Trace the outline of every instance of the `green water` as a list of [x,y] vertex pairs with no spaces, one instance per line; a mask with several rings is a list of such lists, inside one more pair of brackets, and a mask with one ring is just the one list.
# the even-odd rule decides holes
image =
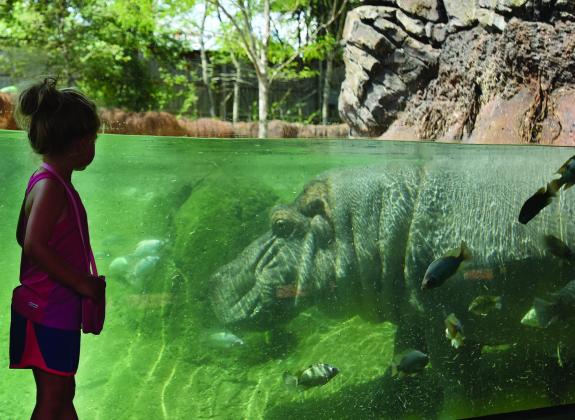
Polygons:
[[[392,361],[395,326],[389,323],[373,324],[359,318],[331,319],[314,308],[304,311],[285,326],[272,331],[238,333],[246,344],[232,348],[215,348],[206,338],[211,332],[220,331],[206,300],[207,278],[216,269],[234,258],[245,246],[268,229],[267,216],[272,205],[292,202],[309,180],[327,169],[378,164],[416,165],[433,161],[449,165],[471,160],[488,162],[509,159],[516,167],[524,164],[548,174],[573,153],[567,149],[519,147],[485,147],[426,143],[328,140],[314,141],[197,140],[177,138],[100,135],[95,162],[84,172],[75,174],[73,180],[86,205],[97,264],[104,275],[113,259],[131,254],[142,239],[165,239],[168,245],[150,274],[143,279],[129,280],[108,276],[108,314],[104,332],[99,336],[84,335],[75,402],[80,419],[166,419],[351,418],[378,418],[379,381]],[[9,307],[12,288],[17,285],[20,251],[13,236],[25,184],[39,162],[27,146],[23,133],[0,130],[0,240],[3,245],[0,261],[0,344],[0,366],[8,366]],[[510,395],[477,396],[477,402],[446,398],[438,413],[442,419],[543,406],[552,404],[543,385],[535,383]],[[0,384],[0,419],[25,419],[33,409],[35,391],[31,371],[3,369]],[[331,363],[342,372],[325,386],[297,393],[282,385],[282,372],[297,370],[316,362]],[[418,418],[417,409],[402,409],[403,401],[389,418]]]

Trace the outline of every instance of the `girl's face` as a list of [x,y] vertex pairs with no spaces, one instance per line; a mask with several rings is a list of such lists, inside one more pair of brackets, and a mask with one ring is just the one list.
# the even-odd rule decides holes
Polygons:
[[84,170],[93,160],[95,156],[95,144],[97,137],[97,133],[81,138],[76,144],[73,154],[75,162],[74,163],[74,170]]

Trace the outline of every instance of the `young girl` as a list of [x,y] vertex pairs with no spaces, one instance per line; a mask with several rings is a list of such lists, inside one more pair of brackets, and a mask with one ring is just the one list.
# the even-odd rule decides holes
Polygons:
[[27,128],[28,137],[33,150],[42,156],[43,164],[31,177],[20,212],[16,236],[22,249],[20,283],[13,291],[10,336],[10,369],[32,368],[38,394],[31,419],[78,419],[73,403],[75,389],[74,377],[79,363],[82,297],[88,297],[98,301],[104,297],[105,281],[89,274],[81,233],[75,210],[67,195],[67,190],[58,176],[72,189],[78,204],[84,237],[89,244],[86,215],[77,192],[72,188],[71,177],[73,170],[83,170],[91,163],[95,155],[95,142],[100,123],[94,103],[77,91],[70,89],[56,89],[56,79],[48,78],[21,93],[16,111],[22,125]]

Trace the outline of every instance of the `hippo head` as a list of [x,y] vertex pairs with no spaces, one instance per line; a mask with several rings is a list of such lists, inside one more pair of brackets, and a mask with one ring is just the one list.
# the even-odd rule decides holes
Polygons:
[[287,320],[307,303],[313,301],[319,291],[327,288],[333,283],[334,273],[334,259],[333,254],[334,232],[326,200],[327,194],[326,184],[318,181],[309,185],[292,205],[273,208],[271,215],[271,230],[248,246],[235,260],[220,268],[211,278],[211,302],[214,311],[219,320],[225,324],[240,324],[252,326],[264,326]]

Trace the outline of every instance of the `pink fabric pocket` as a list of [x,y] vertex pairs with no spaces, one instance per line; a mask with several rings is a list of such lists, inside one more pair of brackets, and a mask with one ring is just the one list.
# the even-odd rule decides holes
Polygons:
[[83,333],[89,333],[97,335],[102,331],[105,319],[105,297],[99,303],[90,298],[82,298],[82,329]]

